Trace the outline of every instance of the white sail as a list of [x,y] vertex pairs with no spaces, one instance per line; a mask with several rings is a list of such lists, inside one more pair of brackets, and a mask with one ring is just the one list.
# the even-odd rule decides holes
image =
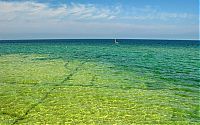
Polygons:
[[118,44],[117,40],[115,39],[114,43],[117,44]]

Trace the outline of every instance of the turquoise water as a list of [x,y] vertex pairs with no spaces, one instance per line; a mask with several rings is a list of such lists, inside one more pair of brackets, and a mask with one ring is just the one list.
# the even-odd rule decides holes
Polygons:
[[[199,71],[200,66],[199,41],[179,41],[149,40],[118,40],[119,44],[113,44],[113,40],[80,40],[47,40],[1,41],[0,46],[0,68],[3,70],[0,72],[1,94],[1,116],[2,124],[5,123],[23,124],[28,122],[42,124],[46,123],[51,124],[76,124],[80,123],[93,124],[130,124],[134,123],[143,124],[186,124],[199,123],[199,84],[200,80]],[[18,106],[14,106],[12,110],[8,108],[14,104]],[[27,89],[31,91],[23,92]],[[16,95],[13,98],[12,94]]]

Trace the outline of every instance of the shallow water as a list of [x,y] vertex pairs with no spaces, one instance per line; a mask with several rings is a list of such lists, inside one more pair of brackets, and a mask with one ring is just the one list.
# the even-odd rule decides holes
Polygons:
[[40,40],[8,41],[0,41],[0,82],[1,86],[0,91],[1,108],[0,117],[1,124],[24,124],[28,123],[33,124],[77,124],[81,123],[90,124],[130,124],[134,123],[139,124],[194,124],[200,122],[199,103],[199,83],[200,79],[199,74],[200,63],[199,46],[199,41],[178,41],[144,40],[118,40],[119,44],[113,44],[113,40],[80,40]]

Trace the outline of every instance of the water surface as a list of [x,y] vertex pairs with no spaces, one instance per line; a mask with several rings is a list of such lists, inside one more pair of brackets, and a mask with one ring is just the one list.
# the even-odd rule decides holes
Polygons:
[[0,120],[2,124],[24,124],[28,123],[47,124],[78,124],[82,123],[89,124],[173,124],[192,124],[199,123],[199,84],[200,80],[199,73],[200,64],[199,51],[199,41],[175,40],[138,40],[118,39],[119,44],[113,44],[114,40],[108,39],[90,39],[52,40],[22,40],[0,41],[0,100],[1,105]]

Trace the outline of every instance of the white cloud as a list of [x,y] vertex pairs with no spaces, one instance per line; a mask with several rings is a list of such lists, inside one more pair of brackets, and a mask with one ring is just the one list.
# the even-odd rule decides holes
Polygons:
[[195,17],[195,15],[187,13],[183,13],[171,12],[165,12],[157,9],[157,8],[149,6],[145,6],[142,8],[132,7],[131,12],[126,13],[126,16],[122,17],[122,19],[141,20],[156,20],[154,19],[164,20],[181,19],[191,19]]
[[110,20],[115,18],[119,19],[132,20],[147,20],[152,19],[150,20],[157,19],[163,20],[180,19],[185,19],[192,18],[195,16],[194,15],[186,13],[164,12],[160,11],[157,9],[150,6],[145,6],[141,8],[133,7],[128,11],[123,11],[123,9],[121,6],[109,7],[101,7],[91,4],[81,4],[77,3],[65,4],[61,4],[56,7],[52,7],[47,3],[40,3],[32,1],[11,2],[1,1],[0,2],[0,21],[32,21],[51,20],[55,21],[55,20],[59,21],[74,20],[78,21],[83,20]]
[[46,3],[30,2],[31,1],[21,2],[10,2],[0,1],[0,21],[18,21],[16,20],[25,21],[39,21],[47,19],[59,20],[64,19],[77,19],[75,20],[82,19],[92,20],[95,19],[109,19],[107,20],[114,18],[118,13],[118,11],[109,9],[108,8],[98,7],[94,5],[90,4],[77,4],[73,3],[69,5],[65,4],[62,4],[57,7],[50,7],[50,5]]

